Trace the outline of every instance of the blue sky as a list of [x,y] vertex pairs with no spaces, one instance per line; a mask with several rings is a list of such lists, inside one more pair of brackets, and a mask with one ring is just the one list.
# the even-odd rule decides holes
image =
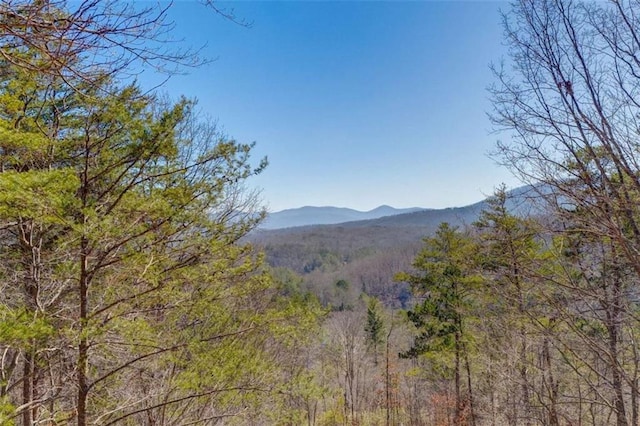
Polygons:
[[416,206],[434,208],[461,206],[478,201],[503,182],[512,187],[518,184],[509,172],[487,157],[499,136],[490,134],[491,125],[485,114],[490,108],[486,87],[494,80],[488,66],[504,57],[499,8],[508,6],[506,2],[462,1],[370,2],[274,1],[219,3],[221,7],[232,8],[237,16],[253,24],[248,29],[213,14],[196,1],[178,1],[171,9],[170,18],[175,21],[174,38],[184,38],[186,44],[197,47],[206,45],[201,54],[217,59],[208,65],[171,79],[163,89],[175,96],[182,94],[199,99],[199,107],[220,124],[228,135],[242,142],[256,141],[255,157],[267,156],[271,165],[249,184],[262,189],[263,202],[273,211],[308,205],[322,206],[329,205],[367,210],[386,204],[398,207]]

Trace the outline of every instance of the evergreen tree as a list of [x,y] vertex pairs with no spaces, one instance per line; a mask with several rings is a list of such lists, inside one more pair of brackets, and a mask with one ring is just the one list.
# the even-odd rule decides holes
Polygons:
[[[520,218],[511,213],[508,207],[508,195],[503,185],[488,200],[487,208],[481,212],[479,220],[473,225],[480,231],[481,253],[480,265],[485,277],[486,293],[484,311],[486,328],[487,352],[491,358],[490,364],[505,365],[504,372],[517,371],[518,377],[502,378],[514,384],[520,393],[513,391],[513,386],[504,387],[505,396],[501,399],[506,402],[499,410],[505,412],[508,423],[530,425],[533,419],[532,406],[532,385],[530,353],[533,347],[530,337],[533,320],[537,315],[535,305],[541,301],[536,299],[536,270],[541,257],[542,245],[539,240],[539,228],[533,220]],[[516,360],[510,359],[508,348],[518,347],[518,355]],[[511,332],[516,329],[516,336]],[[492,385],[491,392],[495,392]]]
[[[397,275],[396,280],[410,283],[413,294],[422,301],[406,314],[418,331],[412,347],[400,355],[404,357],[417,357],[424,354],[440,356],[453,354],[453,371],[456,400],[455,423],[462,424],[468,413],[469,424],[475,424],[471,371],[469,357],[470,349],[466,326],[473,298],[473,289],[477,283],[473,260],[476,248],[472,239],[444,223],[439,226],[435,236],[425,239],[425,244],[413,263],[416,273],[401,273]],[[462,374],[466,374],[466,395],[462,396]]]
[[7,360],[0,365],[1,422],[6,423],[17,417],[23,425],[47,422],[86,424],[170,424],[207,421],[234,414],[257,420],[268,411],[255,408],[263,402],[276,400],[282,379],[272,363],[320,314],[306,299],[286,299],[263,266],[261,257],[249,246],[238,242],[263,217],[250,193],[242,192],[244,181],[263,170],[266,160],[251,165],[251,146],[233,141],[193,114],[193,102],[182,99],[172,105],[142,91],[135,85],[120,86],[105,75],[88,83],[6,64],[0,81],[0,206],[3,291],[0,295],[0,347]]
[[377,365],[378,363],[377,357],[379,348],[384,342],[383,332],[384,330],[384,322],[380,312],[380,304],[376,298],[369,298],[367,305],[367,317],[365,327],[365,331],[367,335],[369,345],[372,349],[374,356],[374,364]]

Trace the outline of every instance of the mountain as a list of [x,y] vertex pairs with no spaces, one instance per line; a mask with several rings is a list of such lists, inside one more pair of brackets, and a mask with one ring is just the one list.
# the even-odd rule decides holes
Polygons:
[[[442,221],[461,227],[472,224],[487,205],[487,199],[468,206],[443,209],[420,209],[416,211],[364,220],[353,220],[367,214],[371,215],[392,213],[398,210],[383,206],[371,212],[359,212],[347,209],[309,207],[282,212],[290,216],[282,229],[256,229],[245,239],[265,251],[267,264],[275,268],[292,270],[301,276],[303,288],[316,295],[325,306],[354,303],[360,291],[377,297],[388,306],[404,307],[409,293],[407,286],[396,283],[393,278],[396,272],[410,270],[413,259],[422,246],[424,237],[432,235]],[[509,192],[507,207],[513,213],[522,216],[544,214],[543,206],[539,201],[551,191],[545,188],[520,187]],[[291,227],[296,213],[316,213],[307,217],[307,221],[331,218],[344,221],[340,223]],[[350,283],[353,299],[347,303],[339,299],[340,293],[334,284],[341,280]]]
[[[278,229],[257,229],[247,236],[247,240],[264,251],[267,263],[278,270],[288,269],[298,274],[302,280],[301,289],[315,294],[324,306],[353,305],[358,299],[360,291],[380,299],[385,305],[405,308],[409,294],[407,286],[395,283],[393,277],[397,272],[409,270],[413,259],[422,245],[422,239],[435,231],[441,222],[446,221],[453,225],[471,225],[477,218],[485,204],[481,202],[466,207],[417,211],[372,219],[331,224],[298,226]],[[344,300],[334,284],[341,280],[351,284],[349,298]]]
[[272,229],[261,228],[253,231],[248,237],[249,241],[266,249],[268,262],[273,266],[284,266],[300,272],[305,268],[303,262],[295,266],[287,261],[282,261],[282,247],[287,247],[286,256],[303,257],[308,251],[327,250],[337,254],[341,257],[349,257],[349,253],[365,250],[392,250],[405,245],[419,244],[424,237],[433,233],[442,222],[447,222],[454,226],[471,225],[478,217],[484,206],[484,201],[469,206],[456,208],[424,210],[364,220],[354,220],[332,224],[310,225]]
[[293,209],[289,209],[269,214],[260,227],[263,229],[278,229],[311,225],[329,225],[355,221],[370,220],[388,216],[392,216],[420,211],[425,209],[419,208],[411,208],[397,209],[387,205],[383,205],[371,210],[365,212],[347,208],[329,207],[315,207],[309,206]]
[[[270,213],[259,228],[263,230],[273,230],[320,225],[342,225],[346,227],[389,226],[427,226],[429,231],[434,230],[442,221],[457,225],[470,224],[477,219],[478,215],[486,206],[487,200],[483,200],[471,205],[441,209],[409,208],[397,209],[387,205],[383,205],[365,212],[347,208],[329,207],[317,207],[309,206]],[[540,202],[541,197],[549,194],[551,190],[542,185],[536,187],[526,186],[513,189],[508,192],[507,207],[512,213],[523,216],[540,213],[542,209]]]

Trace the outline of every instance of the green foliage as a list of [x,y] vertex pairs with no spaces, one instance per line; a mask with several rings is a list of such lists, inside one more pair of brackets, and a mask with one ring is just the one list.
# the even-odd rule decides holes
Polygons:
[[305,290],[303,288],[304,279],[303,278],[290,269],[279,267],[271,269],[271,274],[276,282],[280,285],[283,295],[293,297],[306,294]]
[[52,325],[42,315],[37,312],[30,311],[23,307],[15,309],[11,309],[6,306],[0,305],[0,340],[3,344],[18,347],[24,349],[30,349],[38,347],[38,341],[44,340],[53,335],[55,331]]
[[[294,277],[278,283],[264,270],[262,258],[250,246],[237,243],[263,216],[261,211],[242,209],[253,204],[252,198],[244,198],[240,185],[267,165],[264,159],[253,166],[250,156],[253,145],[229,140],[194,114],[192,101],[162,102],[133,85],[118,87],[106,78],[99,85],[47,91],[37,83],[17,85],[0,79],[0,94],[5,101],[1,119],[0,218],[5,231],[0,249],[4,257],[0,270],[5,281],[0,306],[0,345],[6,356],[26,365],[22,369],[3,364],[9,405],[25,407],[34,423],[48,416],[68,422],[81,410],[93,424],[138,424],[143,412],[165,424],[192,421],[239,407],[279,399],[270,390],[279,386],[284,376],[274,366],[280,351],[292,350],[324,313],[313,298],[307,297]],[[31,386],[34,401],[24,400],[17,383]],[[38,400],[50,391],[46,409]],[[34,99],[30,105],[24,101],[26,95]],[[18,73],[27,83],[29,75]]]
[[340,279],[335,283],[335,287],[340,290],[344,291],[348,291],[350,286],[349,284],[346,280],[342,279]]
[[11,219],[20,218],[33,218],[44,224],[66,224],[68,214],[75,203],[74,198],[80,182],[72,169],[62,169],[60,170],[35,170],[23,172],[9,171],[0,174],[0,218]]
[[11,426],[15,425],[15,418],[16,408],[9,400],[8,396],[0,397],[0,424],[4,426]]
[[416,357],[421,354],[453,350],[463,332],[463,318],[468,311],[471,301],[471,290],[478,285],[478,277],[473,273],[474,257],[477,252],[474,242],[455,228],[451,228],[447,223],[442,223],[434,237],[425,239],[425,246],[416,257],[414,264],[417,273],[398,273],[395,280],[409,282],[415,296],[422,298],[421,302],[407,312],[408,318],[418,330],[413,346],[401,355],[405,357]]
[[[478,220],[473,224],[481,233],[480,238],[483,244],[483,248],[480,261],[483,269],[490,272],[513,268],[516,263],[524,265],[533,263],[540,253],[542,245],[538,237],[539,233],[539,227],[534,220],[519,217],[510,212],[507,206],[507,194],[505,188],[501,186],[493,196],[488,199],[488,207],[482,211]],[[512,279],[518,279],[511,274]]]
[[321,248],[317,253],[314,253],[312,259],[307,262],[304,266],[304,273],[310,273],[317,270],[325,271],[332,271],[338,268],[341,263],[339,256],[335,253],[325,248]]
[[384,341],[383,330],[384,332],[384,321],[380,312],[381,307],[377,299],[373,298],[369,298],[367,305],[367,317],[365,327],[365,331],[367,334],[368,342],[375,352],[377,349]]

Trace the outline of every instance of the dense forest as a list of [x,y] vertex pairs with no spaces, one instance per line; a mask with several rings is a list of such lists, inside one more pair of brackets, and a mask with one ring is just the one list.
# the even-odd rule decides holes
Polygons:
[[[193,99],[169,99],[158,90],[143,90],[131,77],[141,63],[166,72],[200,62],[195,54],[167,43],[166,9],[140,7],[113,0],[80,2],[1,0],[0,17],[0,423],[8,425],[478,425],[640,425],[640,125],[640,3],[636,1],[582,2],[559,0],[516,0],[502,16],[509,61],[494,68],[491,120],[509,139],[498,144],[496,158],[528,184],[536,208],[515,208],[505,188],[498,188],[471,220],[450,220],[427,226],[326,227],[284,231],[275,240],[255,230],[265,215],[248,183],[268,165],[251,157],[253,145],[233,140],[197,112]],[[231,20],[235,18],[212,1],[202,6]]]

